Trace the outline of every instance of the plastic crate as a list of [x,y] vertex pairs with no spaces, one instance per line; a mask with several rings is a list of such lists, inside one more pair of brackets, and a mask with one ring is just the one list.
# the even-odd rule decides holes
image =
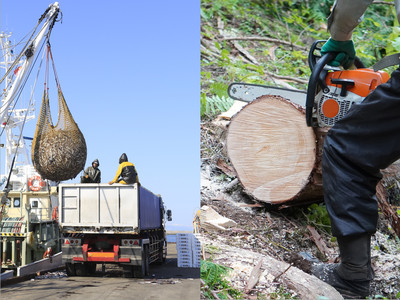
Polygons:
[[192,251],[192,247],[189,245],[185,244],[181,245],[183,244],[179,245],[178,244],[176,248],[177,250],[178,251]]
[[198,237],[201,235],[199,234],[193,234],[192,237],[192,243],[194,243],[196,245],[201,245],[201,243]]
[[178,258],[178,267],[196,268],[200,268],[201,262],[201,244],[197,234],[187,233],[189,234],[176,234],[176,246]]
[[192,266],[194,268],[201,268],[201,262],[197,262],[199,263],[193,263]]
[[190,268],[193,267],[191,263],[189,262],[178,262],[178,267]]
[[179,250],[178,252],[177,250],[178,257],[193,257],[193,252],[190,250]]

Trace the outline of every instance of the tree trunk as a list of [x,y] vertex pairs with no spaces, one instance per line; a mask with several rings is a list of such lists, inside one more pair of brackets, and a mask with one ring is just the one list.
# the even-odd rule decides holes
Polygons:
[[[239,180],[247,193],[262,202],[287,206],[312,203],[323,201],[322,175],[321,162],[324,138],[329,128],[315,128],[307,127],[303,108],[279,96],[262,96],[246,105],[235,115],[231,118],[226,137],[226,145],[228,156],[237,174]],[[396,181],[400,172],[400,161],[398,161],[382,171],[383,179],[377,186],[377,196],[379,207],[389,221],[395,233],[400,237],[400,216],[391,206],[388,201],[387,190],[384,186]]]
[[247,192],[259,201],[275,204],[289,204],[311,202],[322,199],[322,182],[321,177],[320,156],[322,152],[321,145],[326,132],[319,130],[315,131],[306,125],[303,108],[279,96],[266,95],[251,102],[232,118],[227,131],[226,145],[228,156],[237,174],[240,181]]

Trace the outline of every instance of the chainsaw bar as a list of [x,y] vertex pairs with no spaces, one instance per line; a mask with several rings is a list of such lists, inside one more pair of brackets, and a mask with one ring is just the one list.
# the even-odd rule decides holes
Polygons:
[[247,102],[251,102],[259,97],[266,95],[273,95],[280,96],[289,100],[292,102],[304,107],[306,102],[307,92],[303,91],[289,89],[276,87],[244,83],[232,83],[228,88],[228,95],[233,99]]

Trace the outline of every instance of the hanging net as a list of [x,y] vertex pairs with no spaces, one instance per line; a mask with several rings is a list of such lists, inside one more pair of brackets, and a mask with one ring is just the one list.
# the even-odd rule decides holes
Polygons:
[[58,93],[58,99],[59,107],[57,124],[54,126],[51,118],[48,91],[45,82],[45,86],[40,113],[36,127],[35,135],[33,140],[31,153],[33,165],[43,179],[47,179],[58,182],[75,178],[84,167],[86,162],[87,152],[86,143],[83,135],[73,118],[69,110],[64,97],[55,71],[54,64],[49,45],[48,44],[46,78],[48,82],[48,67],[49,55],[53,63],[53,68],[55,75]]

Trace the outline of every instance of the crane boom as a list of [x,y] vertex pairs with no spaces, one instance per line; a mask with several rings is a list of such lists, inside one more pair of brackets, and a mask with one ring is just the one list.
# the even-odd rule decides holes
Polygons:
[[8,111],[10,106],[18,93],[19,88],[34,60],[35,55],[37,52],[41,43],[46,35],[50,32],[52,24],[57,17],[59,10],[59,4],[60,3],[56,2],[50,5],[45,16],[45,21],[42,27],[36,36],[34,37],[32,42],[28,48],[28,51],[25,52],[26,58],[20,69],[12,86],[7,94],[4,99],[2,105],[0,109],[0,125],[7,121],[8,115]]

